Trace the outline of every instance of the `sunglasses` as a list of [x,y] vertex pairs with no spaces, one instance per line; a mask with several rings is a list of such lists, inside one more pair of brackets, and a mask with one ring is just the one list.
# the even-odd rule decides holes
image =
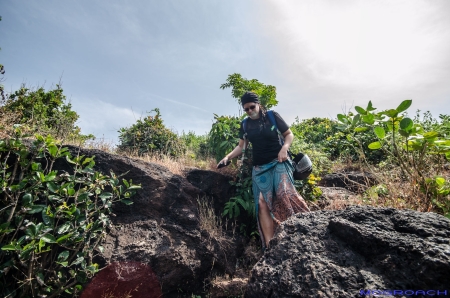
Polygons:
[[244,111],[247,112],[251,110],[254,110],[256,107],[256,105],[252,105],[247,108],[244,108]]

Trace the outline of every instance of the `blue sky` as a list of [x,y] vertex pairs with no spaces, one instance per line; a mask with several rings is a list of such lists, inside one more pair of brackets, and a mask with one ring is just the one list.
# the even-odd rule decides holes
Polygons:
[[152,109],[159,108],[166,125],[178,133],[192,131],[202,135],[210,130],[214,115],[236,115],[241,112],[230,91],[219,88],[229,74],[239,73],[244,77],[276,86],[279,105],[274,108],[290,124],[295,118],[326,117],[332,118],[356,105],[365,106],[370,99],[378,109],[394,108],[404,99],[414,100],[410,112],[430,110],[435,117],[442,113],[449,114],[450,107],[450,0],[365,1],[347,0],[337,1],[309,0],[221,1],[217,0],[161,1],[92,1],[0,0],[0,63],[5,66],[4,84],[7,91],[15,91],[23,82],[29,87],[43,86],[48,89],[61,81],[65,93],[80,116],[78,123],[83,131],[116,143],[119,128],[129,126]]

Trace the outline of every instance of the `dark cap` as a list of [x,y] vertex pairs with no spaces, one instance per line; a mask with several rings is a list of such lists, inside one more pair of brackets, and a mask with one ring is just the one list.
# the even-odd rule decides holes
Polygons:
[[252,102],[259,103],[259,98],[257,94],[253,92],[246,92],[241,98],[241,103],[243,107],[246,103]]

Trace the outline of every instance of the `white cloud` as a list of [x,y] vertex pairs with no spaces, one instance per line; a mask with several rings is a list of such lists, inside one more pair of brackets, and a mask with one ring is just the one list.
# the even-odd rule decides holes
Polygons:
[[[294,110],[300,111],[307,117],[329,114],[334,115],[339,112],[336,108],[345,105],[365,105],[370,100],[377,101],[379,106],[396,105],[405,99],[412,98],[415,108],[426,109],[435,109],[449,98],[450,90],[448,80],[450,73],[450,22],[447,16],[450,6],[448,1],[425,1],[419,0],[397,1],[304,1],[279,0],[271,2],[267,9],[272,16],[265,28],[269,31],[276,47],[275,54],[279,63],[278,76],[287,82],[280,83],[283,89],[279,88],[279,94],[288,95],[287,99]],[[288,100],[298,93],[303,100]]]
[[80,117],[76,124],[80,127],[83,134],[93,134],[99,138],[104,138],[107,142],[118,143],[118,132],[119,128],[132,126],[141,115],[134,112],[130,109],[121,107],[99,100],[78,99],[71,101],[74,110],[78,113]]

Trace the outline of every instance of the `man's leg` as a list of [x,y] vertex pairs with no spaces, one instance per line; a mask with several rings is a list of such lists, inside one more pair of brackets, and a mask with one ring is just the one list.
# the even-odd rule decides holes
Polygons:
[[274,223],[272,218],[270,214],[270,211],[261,193],[260,192],[259,201],[259,211],[258,213],[260,226],[266,243],[267,247],[269,242],[273,237],[274,233]]

